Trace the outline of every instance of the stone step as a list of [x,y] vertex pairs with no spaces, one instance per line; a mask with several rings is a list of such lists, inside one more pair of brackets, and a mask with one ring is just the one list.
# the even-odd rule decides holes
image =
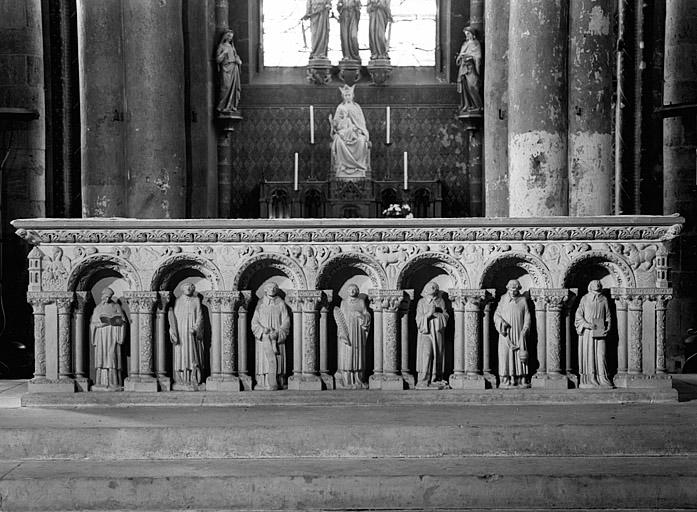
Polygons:
[[93,407],[62,409],[15,408],[2,410],[0,417],[0,460],[82,459],[107,460],[137,459],[246,458],[320,457],[327,458],[418,458],[470,456],[516,456],[697,455],[697,437],[693,434],[697,419],[697,407],[689,404],[578,405],[430,405],[314,406],[281,407],[269,406],[239,407]]
[[697,502],[697,457],[672,456],[667,457],[468,457],[429,459],[355,459],[196,460],[52,461],[1,462],[0,467],[0,508],[4,511],[74,510],[315,510],[320,509],[427,510],[498,509],[502,510],[589,509],[667,509],[692,508]]

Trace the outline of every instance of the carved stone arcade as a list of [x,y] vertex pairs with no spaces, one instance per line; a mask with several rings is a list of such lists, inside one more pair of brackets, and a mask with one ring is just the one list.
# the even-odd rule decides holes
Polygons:
[[683,218],[673,217],[556,217],[540,219],[240,220],[33,219],[13,221],[17,234],[34,246],[30,252],[28,300],[34,312],[35,376],[30,383],[31,392],[70,392],[91,390],[91,363],[86,331],[97,289],[106,280],[118,283],[116,297],[127,310],[129,332],[123,367],[125,390],[151,392],[171,390],[171,359],[168,355],[167,313],[173,302],[172,294],[184,279],[199,278],[208,324],[205,390],[212,391],[253,390],[254,341],[248,328],[260,288],[267,279],[282,280],[281,288],[292,311],[292,341],[288,354],[289,389],[334,389],[332,356],[336,342],[330,310],[339,302],[341,289],[352,279],[361,279],[373,314],[368,383],[373,390],[414,388],[414,308],[426,282],[437,281],[451,304],[450,334],[445,337],[452,355],[446,366],[450,387],[460,389],[483,389],[497,386],[495,339],[491,316],[508,278],[519,279],[534,308],[535,324],[531,386],[552,389],[573,387],[577,383],[573,322],[578,293],[590,274],[603,280],[616,306],[616,365],[612,370],[615,386],[622,388],[669,388],[671,379],[665,372],[665,341],[666,305],[670,298],[668,257],[671,241],[681,233]]

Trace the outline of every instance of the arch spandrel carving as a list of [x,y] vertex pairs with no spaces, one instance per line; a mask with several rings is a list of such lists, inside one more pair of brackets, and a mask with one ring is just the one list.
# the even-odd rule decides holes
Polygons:
[[72,269],[67,280],[66,291],[86,290],[90,278],[97,272],[104,270],[111,270],[121,275],[128,283],[132,291],[142,291],[142,280],[140,275],[136,269],[131,263],[124,259],[110,254],[94,254],[78,262]]
[[224,289],[224,280],[221,272],[217,265],[210,260],[201,256],[190,253],[179,253],[169,257],[160,263],[158,267],[153,274],[150,284],[150,289],[158,291],[166,289],[169,280],[174,273],[186,269],[191,269],[196,270],[209,280],[214,290]]
[[328,288],[327,283],[330,283],[333,277],[343,269],[347,267],[352,267],[360,269],[370,278],[373,285],[376,289],[386,288],[389,282],[387,274],[385,270],[377,260],[367,255],[353,252],[341,253],[334,256],[321,265],[317,273],[314,285],[316,289],[321,289]]
[[303,270],[294,260],[287,256],[277,253],[261,253],[253,256],[243,261],[235,273],[232,283],[232,289],[248,289],[250,280],[256,272],[264,269],[273,268],[285,274],[292,282],[295,288],[303,290],[307,289],[308,285],[306,276]]
[[612,252],[588,251],[577,256],[571,259],[566,267],[563,271],[561,281],[561,286],[567,286],[573,274],[579,271],[582,267],[592,265],[600,265],[607,269],[615,278],[619,287],[628,288],[632,288],[636,287],[636,277],[630,265],[621,257],[617,254]]
[[535,288],[551,288],[553,285],[553,279],[550,270],[540,257],[520,252],[506,252],[495,257],[487,262],[481,273],[478,284],[478,288],[484,288],[487,282],[491,281],[494,274],[501,268],[512,266],[516,266],[524,270],[529,274],[532,279]]

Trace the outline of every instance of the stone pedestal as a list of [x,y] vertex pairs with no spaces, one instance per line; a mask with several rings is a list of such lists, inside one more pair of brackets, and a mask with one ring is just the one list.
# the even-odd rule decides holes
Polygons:
[[372,80],[373,84],[379,86],[383,85],[390,79],[392,68],[390,59],[371,59],[367,67]]
[[328,58],[316,58],[310,60],[307,66],[307,74],[306,78],[308,82],[314,85],[326,85],[330,82],[332,66]]
[[350,86],[359,81],[361,77],[360,71],[361,67],[361,63],[359,60],[347,59],[342,59],[339,63],[339,78],[345,83]]

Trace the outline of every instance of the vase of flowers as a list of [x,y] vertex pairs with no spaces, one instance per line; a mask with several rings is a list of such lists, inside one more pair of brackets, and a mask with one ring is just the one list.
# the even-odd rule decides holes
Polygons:
[[403,204],[392,204],[382,212],[384,217],[397,218],[413,218],[411,207],[405,203]]

